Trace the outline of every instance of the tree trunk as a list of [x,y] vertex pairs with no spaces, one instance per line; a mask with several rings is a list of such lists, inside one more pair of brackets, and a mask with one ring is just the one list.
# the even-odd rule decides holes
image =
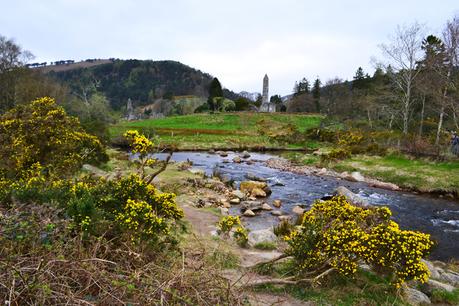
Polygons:
[[440,112],[438,126],[437,125],[437,130],[435,144],[437,146],[439,145],[440,135],[442,127],[444,115],[444,106],[442,105]]
[[370,128],[372,128],[372,123],[370,111],[371,110],[367,109],[367,115]]
[[419,130],[419,138],[422,138],[423,130],[424,110],[425,112],[425,95],[423,95],[422,98],[422,105],[421,114]]

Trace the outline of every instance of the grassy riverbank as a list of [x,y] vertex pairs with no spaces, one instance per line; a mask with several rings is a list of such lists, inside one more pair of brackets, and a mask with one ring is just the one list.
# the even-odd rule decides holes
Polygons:
[[282,143],[266,133],[277,130],[281,131],[291,126],[299,132],[319,126],[323,116],[310,114],[289,114],[277,113],[273,114],[261,113],[242,112],[240,113],[196,114],[184,116],[176,116],[163,118],[124,122],[114,125],[110,129],[110,136],[113,141],[119,138],[126,130],[135,129],[151,134],[160,135],[162,145],[174,145],[180,150],[230,149],[237,149],[241,148],[250,149],[277,148],[285,147],[292,148],[314,147],[314,143]]
[[323,164],[319,156],[308,154],[289,153],[284,156],[299,164],[330,168],[340,172],[346,171],[349,172],[357,171],[368,177],[374,178],[386,182],[393,183],[405,189],[424,192],[447,194],[449,193],[459,195],[459,160],[443,161],[434,161],[426,159],[415,159],[405,155],[395,153],[384,156],[354,155],[347,159],[340,161]]

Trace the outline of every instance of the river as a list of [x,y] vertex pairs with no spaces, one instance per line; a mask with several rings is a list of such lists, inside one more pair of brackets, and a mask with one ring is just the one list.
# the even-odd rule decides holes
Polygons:
[[[267,167],[265,161],[276,156],[270,154],[252,153],[250,159],[255,162],[251,164],[243,163],[233,163],[232,159],[236,154],[229,152],[228,157],[222,157],[218,155],[201,152],[175,152],[172,161],[184,161],[188,159],[193,162],[193,167],[201,169],[210,177],[215,169],[238,184],[243,180],[247,180],[246,175],[250,173],[268,180],[272,193],[265,201],[269,203],[278,198],[282,201],[281,210],[286,214],[292,214],[291,210],[294,206],[299,204],[306,208],[310,206],[314,201],[326,195],[330,195],[339,186],[344,186],[367,200],[373,205],[384,205],[390,207],[393,213],[393,220],[397,222],[402,229],[417,230],[431,234],[432,238],[436,244],[429,258],[440,260],[459,259],[459,203],[452,200],[442,199],[400,191],[392,191],[371,187],[365,183],[357,182],[351,182],[331,177],[322,177],[311,175],[304,175],[285,172]],[[242,219],[247,227],[252,230],[272,227],[278,223],[278,219],[265,210],[255,217]],[[240,214],[238,206],[233,206],[230,210],[230,214]],[[224,163],[224,159],[231,161]]]

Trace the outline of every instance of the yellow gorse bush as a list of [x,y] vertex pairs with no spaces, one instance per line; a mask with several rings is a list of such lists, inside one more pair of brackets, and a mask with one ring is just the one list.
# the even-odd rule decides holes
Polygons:
[[105,157],[104,149],[100,141],[94,136],[86,133],[82,128],[77,118],[68,116],[62,107],[58,106],[52,98],[44,97],[35,100],[28,104],[15,107],[0,117],[0,162],[0,175],[14,179],[28,175],[26,171],[33,171],[34,164],[46,169],[47,175],[54,175],[60,177],[71,174],[85,162],[99,160]]
[[364,262],[374,267],[379,271],[392,274],[394,285],[399,286],[405,281],[414,279],[425,283],[429,276],[429,271],[421,259],[427,256],[433,244],[428,234],[412,231],[401,230],[395,222],[390,220],[391,214],[390,210],[386,207],[363,208],[351,205],[344,197],[335,197],[330,200],[316,202],[309,211],[303,215],[301,225],[295,230],[285,237],[289,247],[286,253],[294,257],[298,263],[299,272],[318,269],[328,265],[345,275],[351,275],[355,273],[360,262]]

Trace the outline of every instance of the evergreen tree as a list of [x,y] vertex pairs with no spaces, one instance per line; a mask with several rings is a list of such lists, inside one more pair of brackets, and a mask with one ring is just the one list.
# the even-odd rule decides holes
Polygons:
[[309,81],[305,78],[304,78],[300,81],[295,83],[294,92],[295,95],[297,95],[310,92],[310,85]]
[[316,111],[319,113],[321,112],[320,101],[320,96],[321,82],[319,78],[317,78],[314,82],[312,90],[312,93],[314,101],[316,107]]
[[207,102],[211,111],[214,111],[216,107],[215,102],[215,98],[219,97],[223,97],[223,91],[220,83],[218,79],[214,77],[210,84],[209,91],[209,96]]

